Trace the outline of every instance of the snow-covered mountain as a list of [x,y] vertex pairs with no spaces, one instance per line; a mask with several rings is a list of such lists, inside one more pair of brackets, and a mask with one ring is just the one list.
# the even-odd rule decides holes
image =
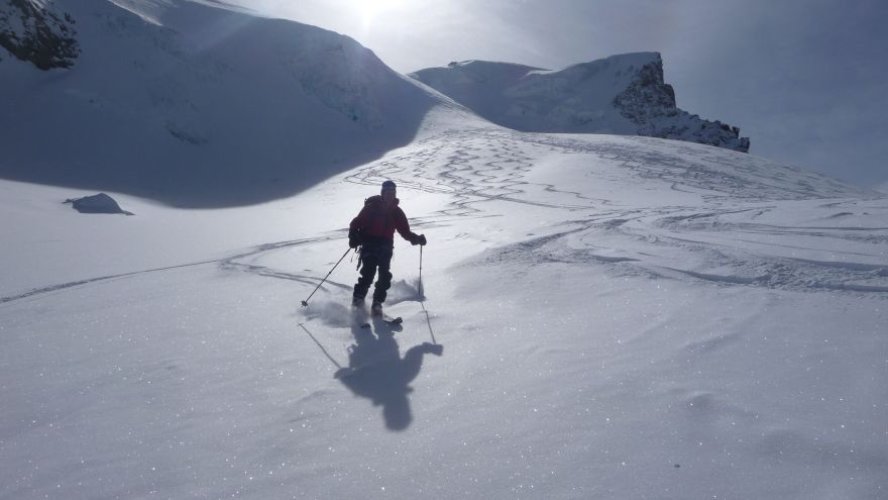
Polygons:
[[[15,180],[129,193],[187,207],[250,204],[287,196],[332,175],[372,159],[415,138],[428,109],[441,106],[458,115],[465,113],[453,101],[388,68],[370,51],[349,38],[322,29],[284,20],[269,19],[218,2],[117,0],[110,2],[4,0],[0,5],[0,77],[5,98],[0,103],[1,178]],[[483,118],[520,130],[644,135],[693,141],[746,151],[749,142],[729,126],[700,119],[676,108],[672,88],[663,82],[662,63],[657,53],[623,55],[554,72],[514,65],[474,62],[421,71],[413,76],[467,106]]]
[[[387,67],[370,51],[349,38],[318,28],[225,8],[218,4],[174,0],[159,2],[121,0],[117,2],[66,0],[38,4],[25,0],[4,0],[0,5],[0,30],[7,40],[37,40],[28,33],[49,33],[43,38],[66,35],[74,48],[61,69],[41,70],[40,52],[16,51],[25,61],[11,55],[7,43],[0,50],[0,150],[0,178],[131,193],[185,206],[253,203],[290,195],[336,173],[372,159],[413,139],[426,111],[443,100]],[[28,27],[60,25],[55,32]]]
[[618,55],[587,63],[575,65],[559,71],[553,71],[513,64],[479,61],[455,62],[443,68],[430,68],[414,72],[411,76],[452,98],[490,121],[516,130],[542,132],[599,133],[641,135],[702,143],[744,152],[749,151],[750,139],[739,136],[739,129],[716,121],[708,121],[677,108],[673,88],[664,82],[663,63],[660,54],[651,52]]

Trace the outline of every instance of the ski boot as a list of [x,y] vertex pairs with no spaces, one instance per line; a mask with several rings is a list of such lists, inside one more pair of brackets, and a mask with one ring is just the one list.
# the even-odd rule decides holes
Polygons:
[[382,317],[383,315],[382,303],[374,301],[372,304],[371,308],[371,312],[372,316],[377,317]]

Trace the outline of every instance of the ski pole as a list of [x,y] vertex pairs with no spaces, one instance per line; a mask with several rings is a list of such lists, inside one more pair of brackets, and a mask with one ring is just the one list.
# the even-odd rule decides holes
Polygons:
[[420,245],[420,249],[419,270],[419,278],[418,289],[420,300],[424,299],[424,296],[422,284],[422,263],[423,249],[423,245]]
[[349,247],[346,251],[324,278],[307,298],[301,302],[302,306],[305,307],[308,305],[308,302],[314,294],[322,285],[339,264],[340,264],[345,257],[351,250]]

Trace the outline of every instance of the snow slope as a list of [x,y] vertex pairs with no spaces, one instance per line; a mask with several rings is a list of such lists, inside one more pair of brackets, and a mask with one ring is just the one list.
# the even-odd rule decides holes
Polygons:
[[[886,198],[753,156],[695,144],[638,137],[531,134],[455,120],[449,112],[432,112],[418,140],[288,198],[238,209],[183,211],[121,193],[111,193],[132,216],[78,214],[60,202],[78,190],[0,181],[3,251],[0,287],[0,498],[659,498],[873,499],[886,497],[888,396],[886,392],[888,300]],[[393,287],[386,311],[405,318],[402,329],[367,320],[347,308],[356,272],[348,255],[304,309],[300,305],[346,250],[346,227],[364,199],[389,177],[399,183],[399,196],[415,230],[428,236],[420,271],[419,249],[396,241]],[[348,365],[363,368],[347,379],[333,376]]]
[[223,4],[182,1],[97,1],[61,0],[49,4],[56,15],[72,19],[79,53],[71,68],[40,71],[33,65],[10,56],[0,47],[0,80],[4,97],[0,102],[0,179],[129,193],[181,206],[214,207],[250,204],[285,197],[412,140],[428,109],[452,103],[388,68],[373,53],[350,38],[315,27],[223,8]]

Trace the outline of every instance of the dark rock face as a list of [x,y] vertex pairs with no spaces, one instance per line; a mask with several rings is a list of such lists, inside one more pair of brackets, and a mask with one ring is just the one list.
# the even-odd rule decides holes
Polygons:
[[645,65],[639,70],[636,78],[626,89],[615,97],[613,103],[623,116],[639,126],[639,134],[669,139],[674,139],[702,143],[748,153],[750,145],[749,138],[739,137],[739,128],[730,126],[719,121],[710,121],[701,119],[677,108],[673,86],[664,82],[662,62],[658,60]]
[[30,0],[0,0],[0,45],[17,58],[21,60],[30,62],[42,70],[71,67],[81,51],[76,39],[76,32],[73,28],[75,21],[67,12],[61,16]]
[[635,80],[621,93],[614,98],[614,104],[622,113],[626,117],[640,124],[652,116],[670,116],[676,114],[677,110],[673,86],[664,83],[662,62],[652,62],[642,67],[639,71]]

